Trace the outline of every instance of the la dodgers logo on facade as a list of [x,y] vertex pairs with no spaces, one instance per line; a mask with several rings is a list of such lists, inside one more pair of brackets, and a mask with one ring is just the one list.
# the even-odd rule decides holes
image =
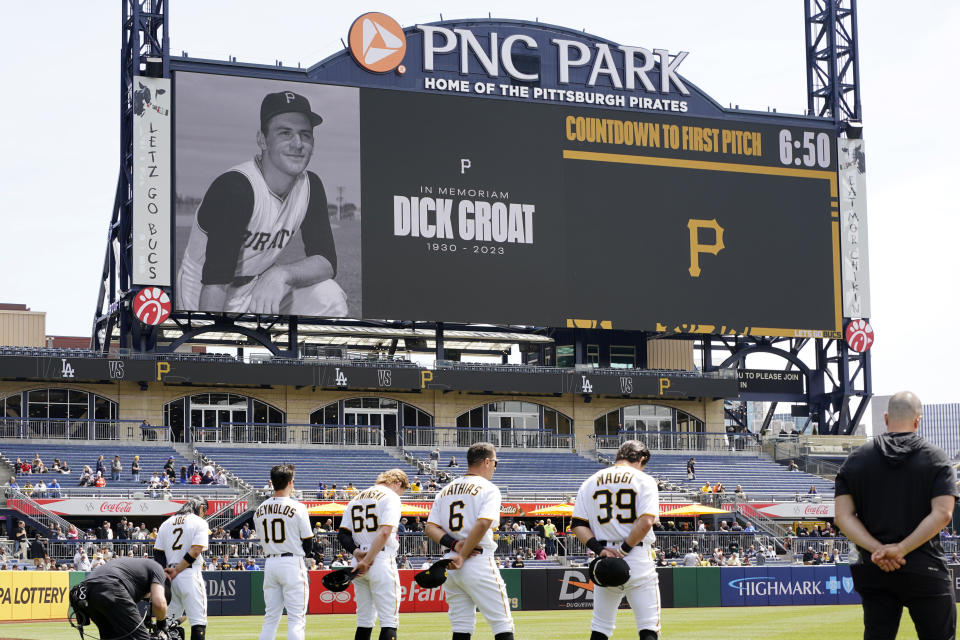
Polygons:
[[592,384],[586,375],[582,375],[581,392],[584,393],[593,393],[593,388]]
[[66,358],[62,358],[62,367],[61,376],[65,378],[71,378],[75,377],[74,369],[71,365]]
[[355,60],[365,69],[372,72],[381,73],[397,69],[398,73],[404,73],[405,69],[401,64],[406,51],[406,38],[400,25],[392,18],[382,13],[373,12],[362,15],[355,20],[349,31],[349,48]]
[[338,367],[335,370],[335,385],[339,387],[346,387],[348,383],[346,374]]

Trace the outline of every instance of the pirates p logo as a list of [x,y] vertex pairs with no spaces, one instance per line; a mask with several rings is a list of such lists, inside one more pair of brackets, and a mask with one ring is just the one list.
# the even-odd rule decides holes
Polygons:
[[406,50],[405,34],[399,24],[391,17],[379,12],[370,12],[362,15],[355,20],[349,31],[349,48],[354,58],[360,66],[369,71],[379,73],[387,72],[396,69],[400,74],[406,70],[401,64]]

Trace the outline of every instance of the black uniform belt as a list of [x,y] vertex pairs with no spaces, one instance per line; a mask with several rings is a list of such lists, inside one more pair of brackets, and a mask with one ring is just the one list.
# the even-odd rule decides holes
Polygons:
[[286,553],[278,554],[272,554],[265,556],[268,557],[292,557],[296,554],[289,552],[284,552]]

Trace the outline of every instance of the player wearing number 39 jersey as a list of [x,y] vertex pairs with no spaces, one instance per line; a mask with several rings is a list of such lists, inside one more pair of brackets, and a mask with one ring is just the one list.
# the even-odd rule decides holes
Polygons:
[[633,611],[640,640],[657,640],[660,627],[660,607],[658,579],[651,551],[655,539],[652,526],[659,512],[659,496],[656,482],[642,470],[651,457],[645,443],[631,440],[623,443],[616,454],[614,465],[593,474],[580,487],[573,512],[572,531],[585,545],[600,557],[623,558],[629,567],[629,579],[620,586],[595,586],[591,640],[607,640],[612,635],[619,606],[625,595]]
[[427,536],[452,551],[445,556],[452,559],[444,586],[447,599],[454,640],[468,640],[475,629],[476,609],[480,610],[494,634],[495,640],[513,640],[514,626],[504,583],[494,562],[495,544],[490,527],[499,522],[501,506],[501,492],[491,481],[498,462],[494,445],[487,443],[476,443],[467,450],[468,469],[466,475],[451,482],[435,498],[425,530]]
[[379,640],[396,640],[399,619],[400,582],[395,559],[399,544],[395,532],[400,522],[401,510],[400,496],[410,485],[406,473],[399,469],[391,469],[379,475],[375,485],[357,494],[346,506],[338,535],[340,544],[354,556],[353,567],[357,577],[353,580],[357,612],[357,627],[354,640],[369,640],[378,616],[380,623]]
[[191,640],[204,640],[207,621],[207,600],[205,584],[202,575],[202,552],[208,548],[209,526],[205,519],[206,503],[199,498],[194,497],[187,500],[177,513],[163,522],[158,531],[154,549],[154,559],[165,568],[165,572],[171,580],[171,600],[167,611],[168,620],[176,621],[185,613],[191,626]]
[[298,501],[290,497],[294,489],[294,464],[285,464],[272,467],[270,475],[275,495],[259,505],[254,513],[255,528],[266,557],[263,588],[264,593],[265,617],[259,640],[274,640],[284,607],[288,617],[287,640],[303,640],[309,592],[305,556],[312,552],[313,536],[306,507]]

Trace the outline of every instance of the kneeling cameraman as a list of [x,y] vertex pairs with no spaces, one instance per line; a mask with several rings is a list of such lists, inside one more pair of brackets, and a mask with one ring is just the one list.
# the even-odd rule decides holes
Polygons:
[[[70,602],[77,615],[77,620],[80,625],[88,624],[91,620],[98,626],[100,640],[150,640],[145,612],[142,616],[136,603],[150,595],[157,629],[163,633],[166,625],[167,601],[165,590],[166,577],[160,564],[151,559],[131,558],[117,558],[89,573],[89,577],[70,591]],[[167,637],[161,632],[160,637]]]

